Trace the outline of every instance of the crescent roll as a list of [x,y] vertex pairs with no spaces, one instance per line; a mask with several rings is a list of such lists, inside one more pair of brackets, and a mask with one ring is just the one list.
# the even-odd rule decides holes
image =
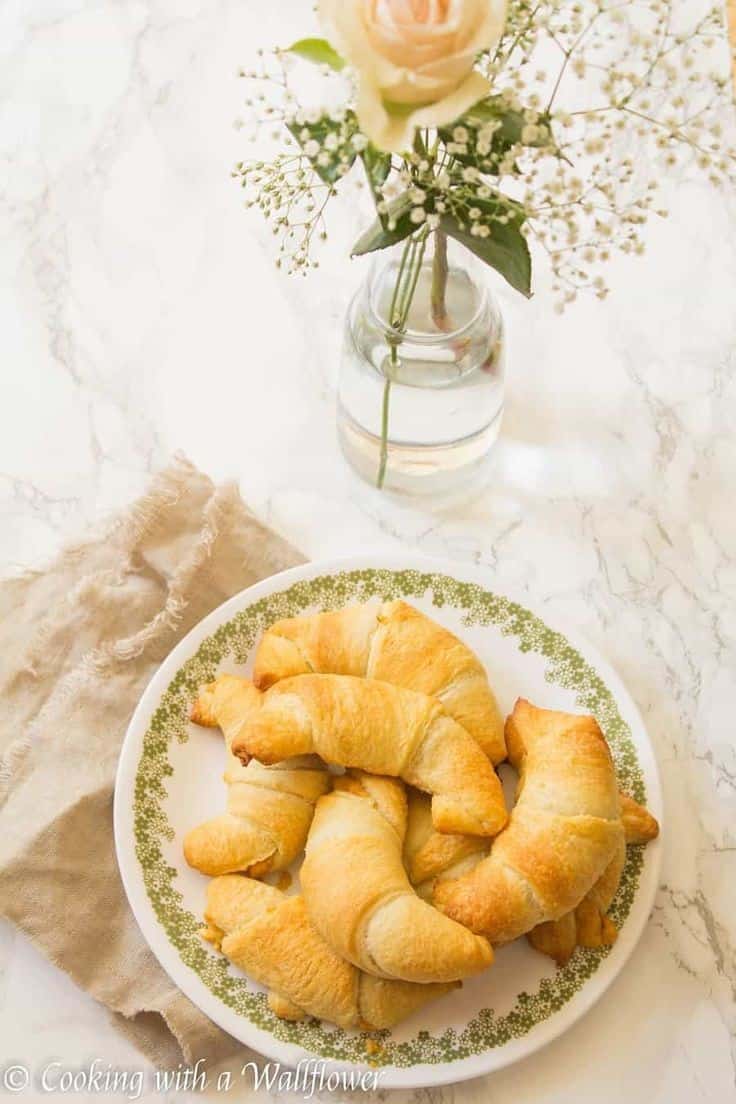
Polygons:
[[197,723],[211,727],[219,723],[222,727],[226,744],[226,764],[224,778],[227,789],[227,811],[189,831],[184,840],[184,854],[189,865],[205,874],[213,876],[241,871],[256,877],[287,868],[303,850],[317,799],[330,788],[330,777],[323,763],[315,756],[305,756],[267,767],[252,759],[246,766],[232,753],[230,745],[233,733],[232,709],[247,709],[249,701],[259,702],[261,696],[246,680],[239,680],[235,687],[237,694],[218,704],[217,711],[212,695],[202,694],[195,703],[190,716]]
[[414,892],[402,863],[401,849],[406,827],[406,796],[401,782],[357,772],[336,779],[334,792],[319,800],[308,839],[301,874],[302,890],[309,914],[319,933],[338,955],[370,974],[422,983],[455,981],[477,974],[492,963],[491,944],[437,911]]
[[621,850],[624,833],[615,770],[607,743],[594,718],[539,709],[520,698],[505,727],[510,760],[520,770],[519,795],[507,828],[496,838],[489,854],[470,872],[457,879],[436,884],[434,901],[443,912],[498,944],[508,942],[544,922],[557,920],[577,907]]
[[493,836],[506,824],[507,814],[501,785],[490,762],[467,731],[445,713],[439,702],[428,696],[376,680],[334,675],[302,675],[280,681],[259,698],[248,681],[224,674],[205,690],[221,724],[227,723],[233,754],[247,762],[253,756],[266,765],[315,752],[326,762],[402,779],[432,795],[432,820],[437,831]]
[[532,929],[527,936],[532,946],[551,957],[561,966],[567,962],[578,945],[591,948],[612,945],[616,940],[618,932],[614,923],[607,913],[616,894],[625,863],[625,844],[643,844],[655,839],[659,831],[658,821],[645,809],[625,793],[620,792],[621,816],[624,832],[624,840],[601,877],[576,908],[559,919],[545,922]]
[[418,985],[403,981],[381,979],[363,973],[336,954],[317,932],[309,919],[303,897],[287,896],[273,886],[238,875],[226,875],[212,880],[208,888],[203,937],[220,949],[232,962],[269,989],[268,1002],[273,1012],[282,1018],[296,1020],[311,1016],[333,1022],[345,1028],[372,1030],[390,1028],[428,1002],[455,988],[451,983]]
[[407,603],[398,600],[379,603],[374,601],[347,607],[341,610],[278,621],[266,631],[256,652],[253,678],[256,685],[264,691],[283,678],[310,673],[340,674],[377,679],[426,694],[441,701],[446,711],[473,736],[495,765],[506,757],[502,719],[482,663],[470,648],[449,631]]
[[659,825],[657,821],[648,810],[622,791],[620,791],[621,816],[627,844],[645,844],[657,838],[659,831]]
[[489,839],[477,836],[437,833],[432,824],[430,800],[426,795],[412,788],[408,793],[408,813],[407,828],[403,849],[403,861],[411,883],[421,898],[430,900],[436,879],[445,880],[458,877],[475,866],[489,852]]
[[[404,865],[417,893],[424,899],[431,900],[436,882],[457,878],[473,869],[489,853],[489,841],[478,837],[439,834],[433,830],[429,801],[425,794],[412,790],[408,795],[408,824],[404,847]],[[527,934],[530,944],[562,965],[567,962],[578,945],[591,948],[613,945],[618,933],[615,924],[607,914],[617,890],[625,862],[625,846],[623,841],[601,877],[576,908],[559,919],[539,924]],[[646,843],[658,835],[658,824],[648,811],[620,791],[625,843]]]

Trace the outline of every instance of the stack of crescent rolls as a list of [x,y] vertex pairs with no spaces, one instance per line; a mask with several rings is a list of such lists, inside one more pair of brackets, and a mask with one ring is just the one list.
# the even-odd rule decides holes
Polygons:
[[[256,653],[252,680],[225,674],[201,689],[190,713],[194,723],[221,729],[226,746],[226,812],[190,830],[183,843],[187,863],[210,878],[202,936],[267,990],[270,1009],[283,1019],[318,1017],[348,1028],[383,1030],[492,965],[495,947],[525,935],[534,947],[563,965],[577,948],[611,945],[618,933],[608,913],[624,867],[627,843],[643,843],[657,836],[659,826],[647,810],[619,791],[609,745],[594,718],[542,709],[520,698],[504,725],[481,661],[462,640],[404,601],[372,602],[275,623],[264,633]],[[509,814],[495,766],[507,759],[518,773],[516,801]],[[286,871],[302,856],[299,893],[285,893]]]

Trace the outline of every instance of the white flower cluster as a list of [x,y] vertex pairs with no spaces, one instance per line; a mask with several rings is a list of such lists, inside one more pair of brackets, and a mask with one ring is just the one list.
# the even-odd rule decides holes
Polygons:
[[240,70],[239,76],[247,80],[252,91],[245,101],[247,120],[237,119],[238,130],[248,126],[247,137],[251,142],[271,139],[283,147],[286,141],[287,152],[279,152],[269,160],[241,161],[232,173],[244,189],[246,207],[258,207],[279,243],[276,264],[290,274],[303,274],[319,265],[313,256],[313,244],[327,239],[325,213],[328,202],[336,194],[335,183],[349,172],[356,157],[368,142],[358,130],[353,113],[342,104],[328,111],[323,107],[300,107],[289,83],[291,71],[288,56],[279,50],[269,53],[259,50],[257,67],[250,71]]
[[[267,161],[240,164],[235,172],[247,189],[247,202],[257,204],[281,240],[280,262],[293,272],[310,268],[312,241],[326,236],[324,212],[337,184],[359,160],[368,174],[380,221],[387,230],[427,233],[451,222],[475,251],[514,229],[524,235],[537,256],[546,256],[553,271],[557,306],[561,308],[585,288],[602,297],[607,291],[601,271],[614,251],[643,252],[642,226],[652,213],[666,214],[656,196],[663,176],[696,167],[717,184],[736,184],[736,150],[734,143],[728,48],[721,5],[710,0],[692,0],[706,6],[692,17],[693,6],[670,0],[511,0],[505,34],[497,48],[478,63],[493,87],[493,95],[445,131],[419,132],[411,154],[393,159],[369,148],[350,107],[351,85],[343,72],[329,78],[342,83],[343,103],[328,110],[301,108],[291,85],[292,64],[279,52],[246,75],[255,88],[246,105],[259,133],[265,128],[282,142],[285,126],[292,138],[291,149]],[[371,167],[383,156],[385,170],[372,178]]]
[[[736,150],[728,46],[722,5],[706,1],[684,4],[671,0],[580,0],[534,4],[527,0],[512,0],[509,24],[500,48],[484,65],[489,78],[520,108],[540,108],[549,116],[555,151],[531,143],[517,154],[519,190],[513,192],[527,211],[526,235],[549,260],[556,278],[554,288],[560,308],[574,299],[580,289],[591,288],[602,298],[607,290],[600,271],[615,250],[636,254],[645,251],[640,229],[652,213],[667,215],[657,195],[664,177],[696,167],[718,185],[736,184]],[[516,180],[500,180],[501,187],[512,189]]]
[[308,269],[318,267],[318,261],[311,257],[311,248],[315,240],[326,240],[327,234],[324,215],[328,201],[335,193],[334,186],[324,182],[303,155],[283,154],[270,161],[242,162],[236,166],[234,173],[246,190],[246,207],[257,206],[271,227],[273,234],[280,239],[276,265],[290,274],[300,273],[305,274]]

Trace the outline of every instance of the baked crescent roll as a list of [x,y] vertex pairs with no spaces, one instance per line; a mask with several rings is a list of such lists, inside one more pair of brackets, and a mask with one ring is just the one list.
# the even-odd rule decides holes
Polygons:
[[657,838],[659,831],[659,824],[649,811],[624,792],[620,790],[621,815],[627,844],[644,844]]
[[188,831],[184,841],[184,855],[189,865],[205,874],[214,876],[241,870],[255,877],[287,868],[303,849],[318,797],[330,789],[330,776],[323,763],[315,756],[306,756],[268,767],[254,760],[245,765],[232,753],[230,745],[233,732],[232,709],[247,709],[249,700],[258,703],[260,696],[246,680],[237,680],[238,697],[228,698],[216,714],[212,696],[205,693],[198,698],[191,711],[191,717],[197,723],[211,727],[221,723],[226,743],[226,764],[224,778],[227,788],[227,812]]
[[301,875],[302,892],[314,925],[336,953],[372,975],[423,983],[458,980],[479,973],[493,962],[490,944],[439,912],[415,894],[402,863],[401,850],[406,827],[406,797],[401,782],[355,771],[337,779],[332,793],[319,800],[308,839]]
[[245,681],[225,674],[207,688],[215,715],[227,721],[233,754],[246,761],[252,756],[267,764],[315,752],[326,762],[402,779],[432,795],[432,820],[437,831],[493,836],[505,825],[507,817],[502,788],[494,769],[473,738],[432,697],[376,680],[336,675],[302,675],[280,681],[258,699]]
[[399,600],[380,603],[373,601],[334,611],[279,621],[266,631],[256,652],[253,678],[256,685],[263,691],[282,679],[305,673],[340,674],[377,679],[432,696],[441,701],[446,711],[472,735],[495,765],[506,757],[502,720],[483,665],[470,648],[449,631],[407,603]]
[[[477,837],[439,834],[433,830],[429,801],[424,794],[412,789],[408,795],[408,824],[404,847],[404,863],[415,890],[423,899],[431,899],[436,882],[459,877],[474,868],[489,852],[489,841]],[[548,921],[538,925],[529,932],[527,937],[534,948],[550,956],[561,965],[568,961],[576,946],[595,947],[612,945],[618,934],[615,924],[607,914],[617,890],[625,861],[624,840],[601,877],[576,908],[556,921]],[[656,837],[659,825],[648,811],[620,791],[625,843],[644,843]]]
[[458,877],[475,866],[489,852],[489,839],[476,836],[439,833],[433,829],[430,800],[426,795],[411,788],[407,794],[408,804],[407,828],[403,849],[403,861],[411,883],[421,898],[430,900],[436,879],[445,880]]
[[642,844],[655,839],[659,831],[658,822],[648,811],[620,790],[621,816],[624,832],[624,841],[599,880],[576,908],[559,919],[542,923],[529,932],[527,938],[536,949],[552,957],[558,964],[565,965],[578,945],[591,948],[613,945],[618,934],[615,924],[607,914],[617,890],[625,863],[625,844]]
[[450,983],[418,985],[403,981],[379,979],[363,973],[337,955],[316,931],[310,920],[302,897],[285,895],[273,886],[238,875],[226,875],[212,880],[208,888],[205,918],[207,926],[201,934],[251,977],[269,989],[268,1003],[274,1013],[282,1018],[296,1020],[312,1015],[344,1027],[377,1030],[391,1027],[425,1004],[454,988]]
[[617,890],[626,860],[625,840],[622,834],[616,852],[600,878],[576,907],[556,920],[550,920],[539,924],[527,933],[528,940],[534,948],[554,959],[560,966],[567,962],[578,945],[590,948],[613,945],[619,933],[613,921],[607,914]]
[[443,912],[498,944],[508,942],[544,922],[561,918],[580,904],[621,849],[624,832],[615,770],[607,743],[594,718],[539,709],[520,698],[505,726],[510,759],[520,772],[519,795],[507,828],[496,838],[489,854],[470,872],[457,879],[436,884],[434,901]]

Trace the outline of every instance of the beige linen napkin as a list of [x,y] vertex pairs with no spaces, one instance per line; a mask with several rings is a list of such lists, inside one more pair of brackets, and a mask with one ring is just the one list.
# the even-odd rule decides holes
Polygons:
[[175,988],[144,943],[125,898],[116,863],[112,827],[113,786],[119,751],[131,714],[150,677],[178,640],[209,611],[240,590],[303,559],[248,512],[233,484],[217,487],[182,458],[153,480],[150,491],[110,527],[63,552],[49,569],[0,583],[0,913],[22,929],[52,962],[111,1010],[119,1024],[149,1058],[162,1067],[203,1058],[216,1061],[238,1047],[234,1040],[216,1027]]

